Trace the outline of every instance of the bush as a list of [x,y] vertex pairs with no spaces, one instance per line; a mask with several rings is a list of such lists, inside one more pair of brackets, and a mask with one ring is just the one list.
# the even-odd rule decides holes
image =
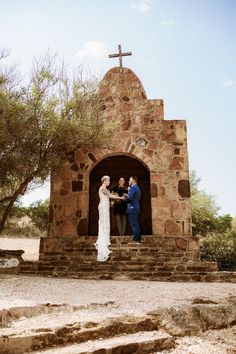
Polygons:
[[9,220],[8,221],[5,226],[4,233],[6,236],[19,237],[30,237],[28,238],[35,237],[39,238],[38,237],[42,236],[42,232],[36,227],[29,217],[26,216],[19,218],[13,218]]
[[4,234],[8,236],[25,237],[40,237],[47,232],[48,223],[48,219],[49,199],[43,200],[45,201],[40,200],[33,203],[27,207],[23,207],[20,202],[15,205],[12,209],[9,217],[5,225],[4,230]]
[[46,231],[48,227],[48,221],[49,203],[49,199],[43,200],[45,201],[40,200],[33,203],[27,208],[25,209],[26,211],[26,213],[30,218],[35,226],[42,232]]
[[214,196],[199,189],[199,184],[200,180],[197,176],[195,171],[191,171],[190,177],[191,189],[192,214],[193,236],[198,235],[205,236],[210,233],[223,234],[231,230],[233,225],[233,218],[228,214],[223,215],[219,216],[219,212],[220,208],[217,204]]
[[202,242],[201,249],[201,260],[216,261],[218,264],[219,270],[236,270],[236,231],[229,231],[223,234],[213,233],[215,234],[210,234],[205,237]]

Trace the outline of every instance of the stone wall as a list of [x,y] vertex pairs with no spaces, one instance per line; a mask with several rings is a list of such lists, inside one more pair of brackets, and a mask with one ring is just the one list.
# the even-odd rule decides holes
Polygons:
[[164,120],[163,99],[148,99],[140,81],[132,71],[126,68],[114,67],[104,76],[100,86],[101,116],[109,121],[115,119],[120,123],[119,128],[112,138],[114,142],[114,148],[110,150],[106,149],[90,149],[82,148],[71,153],[67,162],[62,166],[60,171],[52,176],[51,195],[49,237],[58,237],[87,235],[89,219],[89,179],[90,173],[97,164],[107,157],[122,155],[139,160],[147,169],[150,173],[152,222],[153,234],[167,237],[175,236],[186,241],[191,240],[191,210],[189,176],[186,124],[185,120]]

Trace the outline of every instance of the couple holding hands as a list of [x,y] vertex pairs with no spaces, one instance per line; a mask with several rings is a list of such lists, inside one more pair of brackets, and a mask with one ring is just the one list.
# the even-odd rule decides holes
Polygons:
[[114,213],[116,217],[117,225],[119,231],[122,236],[125,232],[126,224],[126,214],[128,215],[128,219],[133,233],[133,241],[136,242],[141,243],[141,234],[139,222],[140,204],[141,191],[137,183],[138,178],[135,176],[130,177],[129,182],[128,194],[124,187],[125,181],[122,176],[119,180],[119,185],[113,189],[114,193],[110,192],[107,188],[110,184],[110,176],[103,176],[101,180],[102,184],[99,190],[99,195],[100,201],[98,207],[99,214],[98,227],[98,237],[95,246],[97,250],[97,260],[102,262],[107,260],[111,252],[108,248],[110,244],[110,199],[116,201],[120,201],[120,203],[114,203]]

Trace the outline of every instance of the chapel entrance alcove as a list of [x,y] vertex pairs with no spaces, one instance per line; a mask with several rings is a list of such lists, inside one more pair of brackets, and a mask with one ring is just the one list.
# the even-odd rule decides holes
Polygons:
[[[118,182],[119,177],[124,177],[126,181],[126,187],[128,187],[128,183],[130,176],[135,175],[140,179],[138,183],[142,193],[141,200],[141,212],[140,217],[141,233],[144,235],[151,235],[152,233],[151,197],[150,192],[150,173],[147,167],[137,159],[129,156],[121,155],[116,156],[111,156],[104,159],[95,166],[90,173],[89,204],[89,223],[88,227],[89,235],[98,235],[98,207],[99,201],[98,190],[101,184],[101,179],[103,175],[109,175],[111,180],[109,189],[112,189]],[[110,209],[111,227],[111,235],[113,236],[118,235],[115,219],[112,208]],[[132,234],[127,221],[126,235],[130,235]]]

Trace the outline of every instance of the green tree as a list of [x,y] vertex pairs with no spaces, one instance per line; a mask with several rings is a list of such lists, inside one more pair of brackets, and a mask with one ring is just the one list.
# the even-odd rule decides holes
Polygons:
[[29,216],[36,227],[41,231],[46,231],[48,226],[48,215],[49,203],[49,199],[47,199],[43,201],[41,200],[37,201],[31,204],[30,205],[29,207],[25,208],[25,214]]
[[0,234],[3,229],[7,218],[16,200],[25,193],[27,189],[42,184],[50,173],[51,169],[56,170],[61,163],[67,159],[68,152],[82,146],[109,146],[111,133],[116,125],[112,120],[108,122],[103,121],[99,115],[100,105],[97,93],[98,82],[94,80],[83,80],[81,74],[70,80],[64,67],[55,56],[46,55],[38,61],[34,62],[33,70],[29,83],[23,86],[16,71],[10,67],[9,71],[2,63],[8,54],[4,50],[0,56],[0,179]]
[[220,208],[217,204],[214,196],[205,192],[200,190],[199,187],[200,178],[198,178],[195,171],[192,171],[190,175],[192,209],[193,236],[199,234],[204,236],[210,233],[215,232],[224,233],[232,228],[232,217],[227,214],[220,216],[218,214]]
[[232,222],[232,229],[235,233],[236,231],[236,216],[234,216]]
[[193,233],[194,235],[199,234],[204,235],[215,230],[217,214],[219,208],[217,207],[213,196],[201,191],[199,191],[192,195],[192,213]]
[[210,234],[204,237],[201,247],[201,259],[211,261],[216,261],[218,264],[220,270],[236,270],[236,232],[232,231],[226,231],[228,232],[217,234]]
[[215,226],[215,230],[219,233],[225,233],[231,231],[233,227],[233,217],[231,215],[227,214],[223,215],[221,215],[216,218]]

